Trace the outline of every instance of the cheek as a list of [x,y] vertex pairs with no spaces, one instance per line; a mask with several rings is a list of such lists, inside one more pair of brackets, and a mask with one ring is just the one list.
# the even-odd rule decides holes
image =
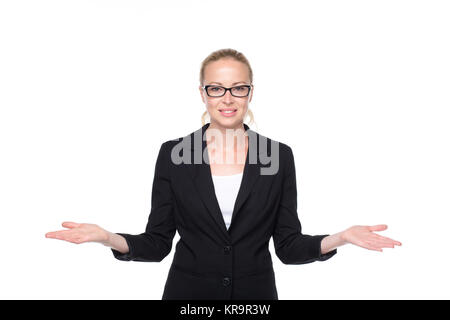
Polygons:
[[239,108],[244,112],[246,112],[248,108],[248,102],[244,102],[238,106],[240,107]]
[[216,109],[218,104],[218,100],[214,100],[208,99],[206,101],[206,107],[209,109]]

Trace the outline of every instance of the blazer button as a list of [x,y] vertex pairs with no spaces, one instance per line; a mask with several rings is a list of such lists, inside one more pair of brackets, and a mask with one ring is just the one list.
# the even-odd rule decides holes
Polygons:
[[224,248],[224,252],[225,254],[229,254],[231,250],[231,246],[225,246]]
[[229,286],[231,283],[231,279],[227,277],[223,278],[223,285],[225,286]]

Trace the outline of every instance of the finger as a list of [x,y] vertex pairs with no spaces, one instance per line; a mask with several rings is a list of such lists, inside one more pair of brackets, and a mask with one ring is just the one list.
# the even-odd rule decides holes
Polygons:
[[369,242],[365,242],[363,246],[362,247],[370,250],[382,252],[382,249],[379,247]]
[[56,238],[56,237],[60,231],[55,231],[53,232],[47,232],[45,235],[46,238]]
[[369,250],[381,252],[383,251],[382,248],[382,247],[374,245],[368,245],[368,247],[367,247]]
[[53,232],[49,232],[45,234],[46,238],[57,238],[58,234],[59,231],[55,231]]
[[64,230],[53,232],[47,233],[46,235],[47,237],[66,241],[77,244],[80,244],[89,241],[87,237],[81,234],[78,231],[70,229],[71,230]]
[[394,248],[394,245],[392,243],[388,243],[379,241],[369,241],[370,245],[374,247],[381,248]]
[[367,240],[374,246],[376,246],[380,248],[394,248],[396,243],[395,241],[391,241],[377,240]]
[[359,242],[355,242],[354,244],[366,249],[377,251],[382,251],[381,248],[378,247],[372,244],[371,242],[367,241],[357,241]]
[[371,244],[373,247],[382,248],[394,248],[394,245],[390,243],[378,242],[371,242]]
[[387,229],[388,227],[388,226],[384,224],[380,224],[382,225],[369,226],[369,230],[372,231],[383,231]]
[[50,232],[46,234],[47,239],[48,238],[51,238],[63,240],[67,240],[70,239],[73,234],[74,233],[70,230],[62,230],[60,231]]
[[368,236],[368,240],[376,242],[391,244],[392,244],[393,246],[394,242],[392,239],[385,237],[384,237],[374,234],[372,234],[369,238]]
[[377,234],[373,234],[374,237],[379,240],[384,241],[391,243],[395,245],[401,246],[401,242],[394,240],[390,238],[381,236]]
[[71,222],[63,222],[62,225],[64,227],[72,229],[73,228],[79,227],[80,225],[79,223]]

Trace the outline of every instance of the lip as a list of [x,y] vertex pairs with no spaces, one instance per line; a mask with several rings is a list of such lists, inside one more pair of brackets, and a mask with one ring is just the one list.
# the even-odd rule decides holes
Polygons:
[[[219,111],[221,114],[222,115],[226,117],[230,117],[234,116],[237,112],[237,109],[229,108],[223,108],[225,109],[220,109]],[[230,113],[226,113],[223,111],[232,111],[230,110],[234,110],[234,112]]]

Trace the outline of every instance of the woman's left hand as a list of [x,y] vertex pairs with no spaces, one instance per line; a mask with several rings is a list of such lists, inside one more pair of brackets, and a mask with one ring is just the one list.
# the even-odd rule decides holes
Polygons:
[[394,248],[394,244],[400,246],[401,243],[392,239],[378,235],[373,231],[382,231],[387,229],[387,225],[377,225],[373,226],[353,226],[349,228],[342,232],[342,236],[343,240],[349,243],[368,249],[382,252],[382,248]]

